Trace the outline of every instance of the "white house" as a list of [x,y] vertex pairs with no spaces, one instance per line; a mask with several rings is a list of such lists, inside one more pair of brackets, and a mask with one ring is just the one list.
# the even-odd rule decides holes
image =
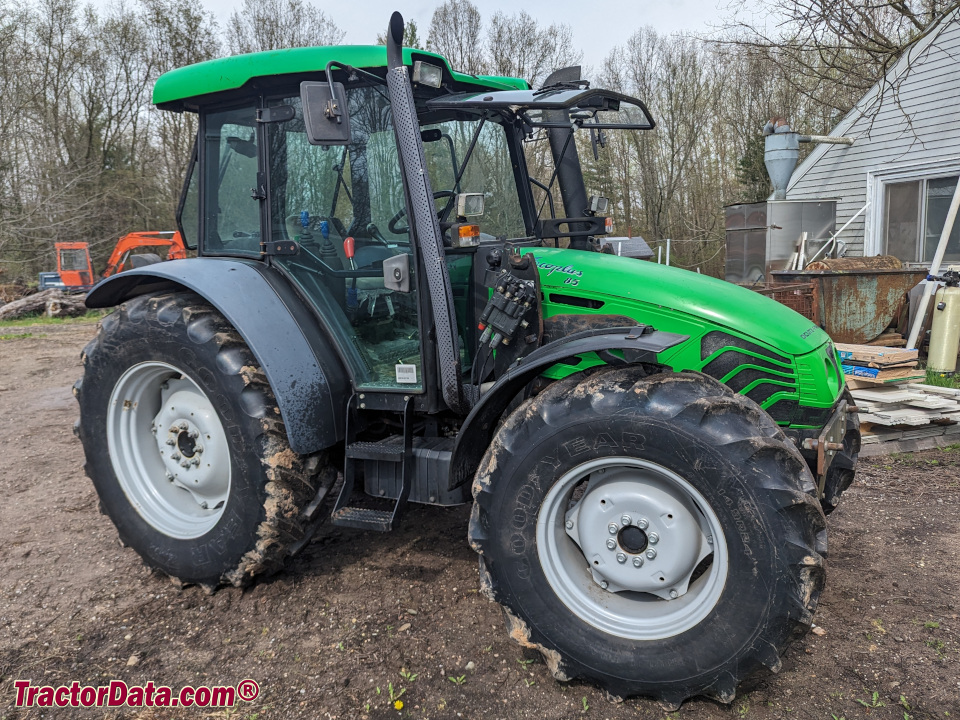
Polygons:
[[[867,209],[839,236],[846,243],[848,256],[890,254],[906,262],[925,263],[932,259],[960,172],[960,10],[947,14],[932,30],[915,42],[883,78],[859,102],[832,131],[830,135],[856,138],[852,146],[820,144],[795,170],[787,189],[787,200],[837,199],[836,226],[838,230],[869,202]],[[960,261],[960,221],[954,227],[944,261]]]

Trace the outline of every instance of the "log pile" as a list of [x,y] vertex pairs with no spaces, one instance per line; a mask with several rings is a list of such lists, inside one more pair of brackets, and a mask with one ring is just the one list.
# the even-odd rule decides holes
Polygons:
[[70,317],[84,315],[87,311],[82,295],[68,295],[57,289],[52,289],[33,294],[8,303],[0,307],[0,320],[9,320],[21,318],[32,314],[43,313],[50,317]]

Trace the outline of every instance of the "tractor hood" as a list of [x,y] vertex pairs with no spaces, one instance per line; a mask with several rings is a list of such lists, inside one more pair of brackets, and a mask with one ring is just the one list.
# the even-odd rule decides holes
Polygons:
[[[711,277],[678,268],[608,254],[562,249],[536,248],[527,250],[535,255],[544,292],[548,295],[548,302],[555,302],[558,295],[604,302],[604,307],[596,312],[622,312],[657,327],[656,319],[664,310],[689,316],[690,320],[702,320],[714,327],[719,325],[751,337],[783,353],[802,356],[830,340],[826,333],[803,316],[777,302],[748,289]],[[639,310],[637,314],[627,313],[618,299]],[[650,320],[646,318],[642,308],[649,309]]]

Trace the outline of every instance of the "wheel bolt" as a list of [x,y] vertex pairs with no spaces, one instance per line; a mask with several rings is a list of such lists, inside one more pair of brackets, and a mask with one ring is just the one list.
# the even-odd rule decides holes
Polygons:
[[645,552],[646,557],[650,560],[652,560],[656,558],[657,554],[656,550],[652,548],[650,548]]
[[188,429],[188,424],[184,421],[182,421],[178,423],[177,428],[184,431]]
[[190,466],[190,461],[186,460],[182,460],[179,465],[187,470]]
[[202,454],[203,450],[203,446],[199,445],[195,445],[195,453],[200,454]]
[[172,482],[174,479],[174,475],[168,471],[165,474],[166,478],[170,481]]
[[195,430],[194,430],[189,433],[189,438],[194,439],[198,438],[199,436],[199,432]]
[[648,521],[644,518],[641,518],[641,519],[637,521],[637,525],[641,530],[645,530],[649,525]]
[[608,588],[608,582],[604,580],[600,582],[600,587],[605,590]]
[[634,557],[632,562],[634,567],[638,568],[642,567],[643,563],[644,562],[642,557],[636,556],[638,557]]
[[617,544],[615,540],[611,538],[606,541],[606,545],[609,550],[614,550],[617,546]]
[[179,461],[181,459],[181,455],[177,452],[175,452],[171,455],[171,459],[175,461]]
[[608,530],[611,535],[615,535],[620,530],[619,526],[615,523],[610,523],[608,526]]
[[656,532],[652,532],[648,534],[648,540],[650,544],[654,544],[658,543],[659,539],[659,535]]
[[676,599],[679,595],[678,591],[674,589],[670,590],[669,595],[671,599]]
[[628,515],[623,515],[620,519],[620,521],[623,526],[627,526],[631,525],[632,521],[631,517]]
[[[575,526],[572,520],[567,520],[565,524],[565,525],[567,529],[571,529]],[[197,452],[201,452],[202,451],[198,448]]]
[[622,564],[626,562],[627,559],[625,554],[621,552],[616,555],[617,561]]
[[172,438],[168,437],[166,441],[165,442],[167,445],[172,446],[176,444],[176,441]]

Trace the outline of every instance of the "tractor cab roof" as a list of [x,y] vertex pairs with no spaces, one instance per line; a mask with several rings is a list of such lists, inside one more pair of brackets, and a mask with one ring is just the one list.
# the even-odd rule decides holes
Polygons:
[[[154,87],[153,101],[159,108],[174,110],[196,110],[201,104],[227,98],[239,91],[255,85],[258,78],[270,78],[274,83],[278,76],[290,76],[291,82],[298,82],[313,74],[323,74],[330,61],[368,70],[387,69],[386,46],[343,45],[284,49],[239,55],[197,63],[165,73],[159,77]],[[443,56],[430,52],[406,47],[402,49],[404,65],[412,65],[417,59],[442,67],[443,81],[452,91],[462,92],[490,90],[526,90],[530,87],[526,80],[518,78],[468,74],[454,71]]]

